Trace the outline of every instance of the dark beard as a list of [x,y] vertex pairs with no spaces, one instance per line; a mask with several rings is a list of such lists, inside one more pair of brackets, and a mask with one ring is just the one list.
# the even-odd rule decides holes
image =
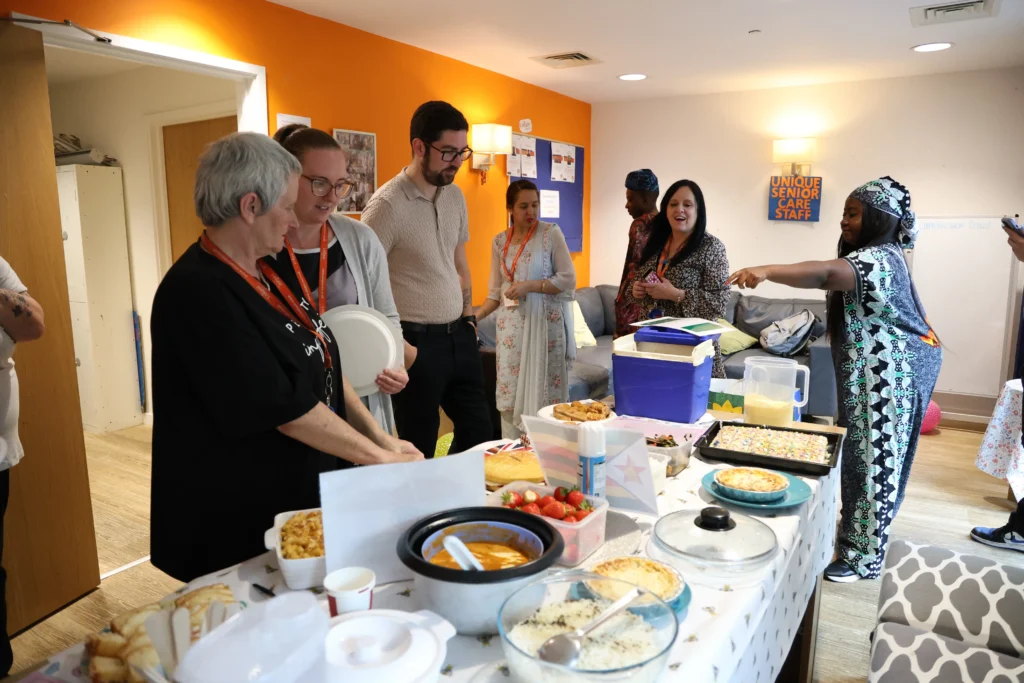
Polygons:
[[445,169],[437,172],[424,171],[424,177],[427,182],[437,187],[444,187],[453,183],[455,175],[454,173],[449,181],[443,174],[443,172],[451,169]]

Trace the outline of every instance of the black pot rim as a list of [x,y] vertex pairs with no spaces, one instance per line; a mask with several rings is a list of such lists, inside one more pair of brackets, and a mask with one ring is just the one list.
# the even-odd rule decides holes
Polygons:
[[[413,524],[400,536],[397,546],[397,555],[404,565],[418,575],[445,582],[464,584],[494,584],[534,576],[551,567],[564,551],[564,542],[560,532],[540,516],[501,507],[482,506],[451,509],[424,517]],[[432,564],[422,557],[422,545],[431,534],[453,525],[488,521],[500,522],[517,525],[538,535],[544,548],[540,557],[517,567],[482,572],[451,569]]]

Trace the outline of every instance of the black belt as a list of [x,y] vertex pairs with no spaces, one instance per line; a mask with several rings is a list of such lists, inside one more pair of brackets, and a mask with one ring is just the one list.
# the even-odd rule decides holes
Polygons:
[[452,322],[436,324],[425,324],[401,321],[401,325],[403,330],[413,333],[442,334],[451,335],[464,323],[464,319],[461,318]]

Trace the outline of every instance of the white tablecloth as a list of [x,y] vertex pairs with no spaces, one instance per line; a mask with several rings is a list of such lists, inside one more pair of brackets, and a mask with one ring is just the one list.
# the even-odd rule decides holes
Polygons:
[[1004,386],[985,434],[975,464],[980,470],[998,478],[1006,480],[1019,501],[1024,495],[1024,448],[1021,444],[1022,424],[1022,380],[1017,379],[1007,382]]
[[[692,584],[693,599],[662,678],[664,682],[709,683],[774,681],[789,651],[817,579],[832,558],[839,486],[838,467],[827,479],[806,478],[812,489],[811,500],[780,515],[759,517],[775,531],[782,549],[765,573],[761,586],[722,591]],[[475,638],[458,636],[451,641],[442,680],[457,683],[508,683],[499,636]],[[268,553],[236,567],[199,579],[183,590],[219,582],[230,585],[239,601],[250,603],[268,599],[251,587],[253,583],[275,588],[278,593],[286,591],[273,555]],[[659,497],[659,512],[663,515],[676,510],[701,508],[714,501],[700,486],[701,477],[715,467],[694,456],[687,469],[669,481],[665,492]],[[41,671],[60,681],[79,683],[88,680],[82,644],[54,656]],[[412,610],[419,609],[411,581],[377,587],[373,607]],[[645,534],[640,550],[644,552],[656,517],[635,516]]]

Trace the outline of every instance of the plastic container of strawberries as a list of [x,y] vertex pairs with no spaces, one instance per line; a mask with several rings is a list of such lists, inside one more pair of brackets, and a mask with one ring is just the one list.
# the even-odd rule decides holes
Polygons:
[[[565,549],[556,564],[568,567],[576,567],[582,563],[605,543],[607,514],[609,507],[607,500],[592,496],[585,496],[586,501],[593,507],[593,511],[581,522],[570,523],[547,517],[543,518],[560,532],[564,541]],[[515,492],[521,494],[528,490],[533,490],[541,497],[554,494],[555,487],[540,485],[529,482],[515,481],[488,495],[487,504],[493,506],[502,506],[502,497],[505,492]]]

